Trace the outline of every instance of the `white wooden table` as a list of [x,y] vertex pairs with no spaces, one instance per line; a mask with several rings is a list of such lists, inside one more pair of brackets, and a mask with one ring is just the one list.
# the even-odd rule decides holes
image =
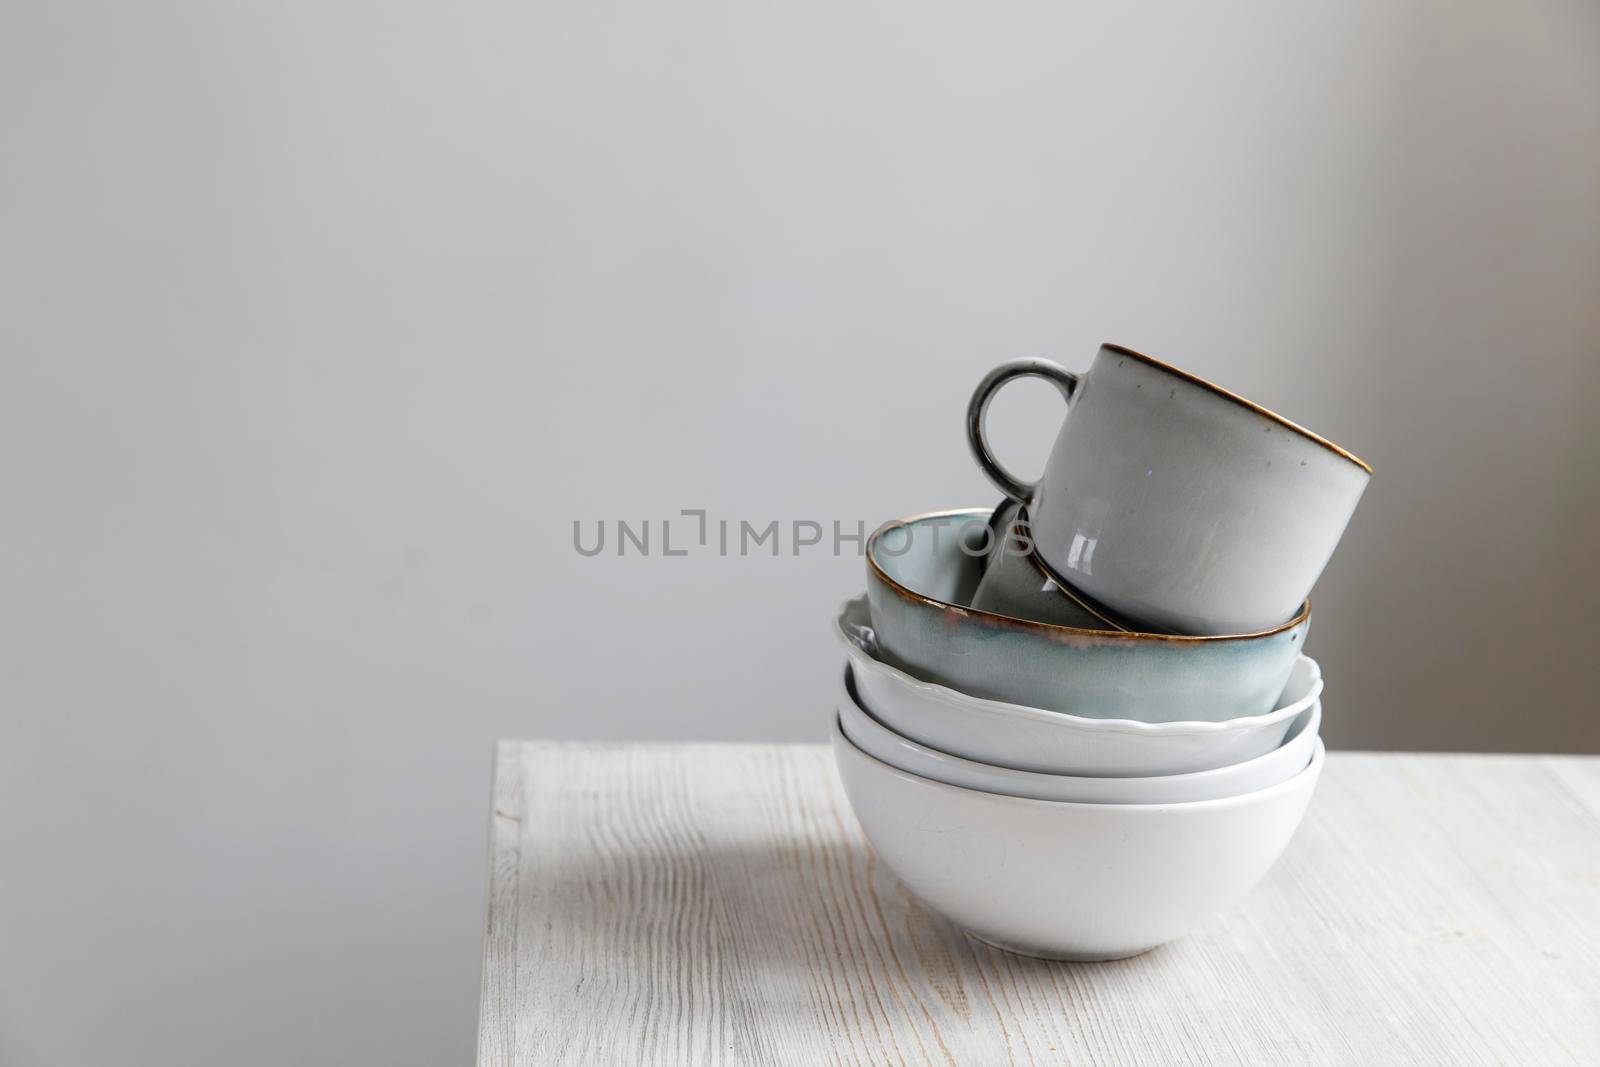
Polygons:
[[1142,1063],[1600,1063],[1600,758],[1333,754],[1299,835],[1269,877],[1242,903],[1181,940],[1126,962],[1057,964],[990,950],[922,907],[874,858],[851,814],[822,745],[622,745],[502,742],[496,760],[479,1039],[480,1064]]

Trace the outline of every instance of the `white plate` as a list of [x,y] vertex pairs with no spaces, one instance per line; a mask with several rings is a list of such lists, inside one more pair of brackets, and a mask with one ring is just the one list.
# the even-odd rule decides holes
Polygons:
[[1111,804],[1163,804],[1213,800],[1261,790],[1286,781],[1304,769],[1311,757],[1320,724],[1320,702],[1315,702],[1296,719],[1284,744],[1271,752],[1236,765],[1191,773],[1149,777],[1087,777],[1050,774],[1000,767],[961,758],[914,742],[885,727],[861,705],[851,683],[851,666],[842,669],[837,711],[845,736],[864,752],[885,763],[918,776],[954,786],[1017,797],[1060,802]]
[[843,602],[834,628],[853,666],[856,688],[863,702],[882,723],[904,737],[941,751],[984,763],[1023,770],[1094,777],[1136,777],[1188,773],[1237,764],[1278,748],[1292,722],[1319,700],[1323,687],[1320,668],[1309,656],[1299,656],[1275,710],[1267,714],[1214,721],[1143,722],[1125,719],[1097,719],[970,696],[942,685],[918,679],[878,659],[867,600],[860,596]]

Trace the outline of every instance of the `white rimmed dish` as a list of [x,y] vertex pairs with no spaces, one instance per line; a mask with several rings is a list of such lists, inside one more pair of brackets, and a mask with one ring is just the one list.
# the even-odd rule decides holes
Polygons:
[[1320,740],[1307,767],[1290,780],[1263,790],[1223,799],[1181,804],[1133,805],[1055,803],[962,789],[906,773],[863,753],[844,736],[835,717],[831,740],[844,788],[860,825],[886,867],[934,910],[989,944],[1028,955],[1071,960],[1105,960],[1135,955],[1176,938],[1238,900],[1268,872],[1290,840],[1305,811],[1325,760]]
[[834,628],[852,666],[856,688],[865,707],[888,728],[912,741],[975,761],[1022,770],[1093,777],[1139,777],[1191,773],[1240,763],[1277,749],[1293,721],[1319,699],[1323,686],[1320,668],[1312,658],[1300,655],[1273,712],[1214,721],[1143,722],[1129,719],[1097,719],[977,697],[914,677],[878,658],[867,598],[858,596],[842,603]]
[[1025,771],[974,761],[912,741],[891,730],[873,716],[851,684],[851,667],[847,663],[841,672],[836,708],[845,737],[866,754],[908,773],[961,788],[1044,801],[1101,804],[1168,804],[1213,800],[1262,790],[1288,780],[1306,767],[1316,743],[1321,719],[1321,703],[1315,701],[1295,719],[1283,744],[1270,752],[1238,764],[1192,773],[1144,777],[1085,777]]

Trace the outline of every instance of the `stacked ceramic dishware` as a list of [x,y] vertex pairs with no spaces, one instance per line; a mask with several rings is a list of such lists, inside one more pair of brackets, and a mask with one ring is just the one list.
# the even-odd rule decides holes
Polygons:
[[[1321,669],[1303,651],[1310,620],[1309,595],[1371,477],[1366,464],[1329,441],[1206,381],[1121,346],[1105,345],[1081,375],[1042,360],[1005,364],[982,380],[968,410],[967,429],[978,463],[1007,496],[1001,507],[937,512],[885,524],[867,540],[867,593],[842,605],[835,626],[846,655],[838,677],[832,739],[841,776],[855,814],[884,863],[926,903],[987,943],[1030,955],[1081,960],[1128,957],[1171,940],[1243,896],[1275,863],[1301,820],[1323,764]],[[1069,411],[1039,483],[1018,480],[993,458],[985,433],[986,405],[1002,384],[1018,377],[1044,377],[1060,388]]]

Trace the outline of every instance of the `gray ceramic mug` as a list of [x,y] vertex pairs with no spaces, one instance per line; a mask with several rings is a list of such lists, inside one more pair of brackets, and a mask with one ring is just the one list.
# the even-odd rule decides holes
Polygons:
[[[1045,360],[1022,360],[1000,366],[982,379],[966,415],[969,440],[980,467],[1006,495],[1028,507],[1036,549],[1043,564],[1060,578],[1116,614],[1179,634],[1253,633],[1274,628],[1298,612],[1337,544],[1371,476],[1371,467],[1342,448],[1226,390],[1140,353],[1109,343],[1101,347],[1088,371],[1078,374]],[[1038,484],[1017,479],[994,458],[985,434],[986,405],[1003,384],[1020,377],[1041,377],[1058,386],[1070,408]]]

